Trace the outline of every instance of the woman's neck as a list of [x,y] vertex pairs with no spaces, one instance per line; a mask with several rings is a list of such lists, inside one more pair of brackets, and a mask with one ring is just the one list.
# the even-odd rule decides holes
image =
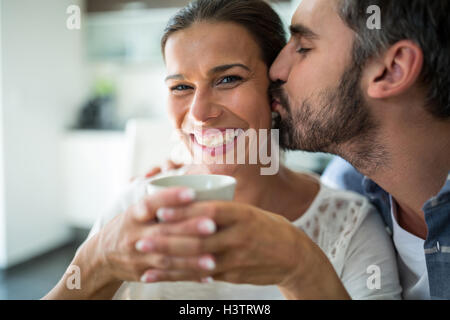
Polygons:
[[[260,166],[243,166],[238,168],[232,175],[237,181],[235,196],[235,201],[255,206],[263,210],[279,214],[291,221],[295,221],[308,209],[315,198],[320,188],[320,184],[314,179],[306,175],[293,172],[284,166],[280,166],[279,172],[275,175],[260,175]],[[208,169],[196,168],[188,171],[196,173],[210,173]]]

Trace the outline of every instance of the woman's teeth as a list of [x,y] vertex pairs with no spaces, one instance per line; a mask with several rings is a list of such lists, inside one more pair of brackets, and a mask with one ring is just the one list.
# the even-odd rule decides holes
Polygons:
[[196,141],[201,145],[211,148],[216,148],[227,144],[231,142],[239,135],[239,131],[235,130],[226,130],[226,131],[222,133],[203,135],[195,135]]

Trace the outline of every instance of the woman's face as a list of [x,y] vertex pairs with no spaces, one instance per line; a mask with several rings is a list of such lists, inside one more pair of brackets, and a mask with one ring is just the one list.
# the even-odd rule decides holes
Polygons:
[[[234,162],[226,161],[226,154],[233,150],[236,156],[238,136],[249,130],[270,129],[272,120],[268,92],[269,82],[267,65],[263,61],[259,46],[248,31],[242,26],[231,23],[213,23],[201,22],[171,35],[166,44],[165,53],[167,72],[166,84],[169,89],[169,111],[177,129],[181,132],[181,137],[192,155],[201,154],[211,173],[232,174],[237,167]],[[246,143],[245,150],[248,159],[248,143]],[[217,163],[228,163],[223,165]]]

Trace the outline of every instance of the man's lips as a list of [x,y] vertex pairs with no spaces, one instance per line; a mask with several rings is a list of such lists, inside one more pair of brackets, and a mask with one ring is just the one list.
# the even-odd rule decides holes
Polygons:
[[271,105],[271,109],[273,112],[277,112],[280,113],[280,111],[282,108],[281,103],[279,99],[274,98],[272,101]]

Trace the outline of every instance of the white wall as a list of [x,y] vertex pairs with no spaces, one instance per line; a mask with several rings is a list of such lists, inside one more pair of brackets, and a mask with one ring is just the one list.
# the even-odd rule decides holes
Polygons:
[[[72,4],[81,5],[82,0],[2,0],[2,10],[1,14],[2,34],[1,46],[3,67],[1,71],[3,82],[2,110],[3,114],[2,125],[3,134],[2,141],[4,161],[2,166],[4,173],[4,182],[0,181],[0,194],[4,195],[4,213],[2,225],[6,231],[6,238],[3,234],[4,259],[0,263],[0,267],[10,266],[58,245],[65,241],[70,236],[65,225],[61,197],[61,185],[59,153],[60,138],[65,126],[73,120],[76,108],[80,106],[86,95],[82,48],[82,32],[77,30],[73,31],[66,29],[67,7]],[[0,237],[0,259],[2,245]]]
[[0,1],[0,267],[6,265],[6,218],[4,204],[4,175],[3,152],[3,143],[1,143],[3,140],[3,115],[2,92],[2,29],[2,2]]

